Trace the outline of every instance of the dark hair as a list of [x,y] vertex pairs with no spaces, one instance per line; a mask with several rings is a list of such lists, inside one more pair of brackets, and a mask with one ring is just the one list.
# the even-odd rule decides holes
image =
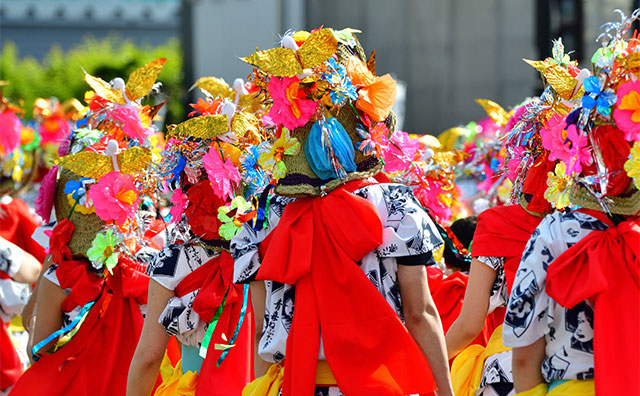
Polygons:
[[[472,216],[465,218],[459,219],[452,223],[450,227],[451,230],[456,237],[465,249],[469,250],[474,234],[476,228],[477,220],[477,216]],[[470,263],[460,259],[454,253],[449,247],[448,245],[445,245],[443,256],[446,266],[461,271],[468,272],[470,267]]]

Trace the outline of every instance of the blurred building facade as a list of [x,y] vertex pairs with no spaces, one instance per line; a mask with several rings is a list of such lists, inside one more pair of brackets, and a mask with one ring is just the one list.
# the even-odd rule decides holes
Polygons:
[[446,128],[483,117],[483,111],[473,100],[480,97],[494,100],[508,108],[540,90],[538,73],[523,62],[521,58],[538,59],[550,55],[551,39],[562,36],[567,51],[574,50],[583,67],[597,47],[595,41],[601,24],[618,18],[611,10],[619,8],[629,15],[636,0],[283,0],[0,0],[0,41],[16,41],[21,54],[41,57],[55,41],[65,49],[80,41],[85,33],[100,37],[114,31],[138,43],[160,44],[171,37],[180,37],[184,43],[186,84],[190,85],[198,77],[214,75],[225,78],[229,82],[238,77],[246,78],[251,69],[236,57],[249,55],[258,47],[262,49],[278,45],[279,37],[290,29],[312,29],[322,25],[338,28],[349,27],[363,30],[359,37],[366,51],[376,50],[377,74],[390,73],[406,84],[404,129],[411,132],[437,134]]

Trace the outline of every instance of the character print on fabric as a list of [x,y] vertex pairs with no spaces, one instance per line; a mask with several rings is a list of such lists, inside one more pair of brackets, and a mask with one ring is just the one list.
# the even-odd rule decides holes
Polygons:
[[545,379],[562,379],[569,368],[571,364],[566,358],[568,355],[564,349],[559,353],[557,353],[548,358],[543,361],[542,368],[543,375]]
[[571,309],[566,311],[566,320],[565,325],[567,331],[571,332],[571,348],[577,350],[589,353],[593,353],[593,310],[587,303],[583,301]]
[[538,238],[540,234],[540,231],[537,227],[532,234],[529,241],[528,241],[522,256],[521,261],[522,262],[527,260],[531,255],[534,251],[534,244],[533,242]]
[[[568,222],[568,220],[574,220],[578,222],[581,229],[603,231],[607,229],[607,227],[604,223],[597,219],[585,213],[574,211],[565,214],[563,218],[563,222]],[[575,238],[576,235],[568,234]],[[567,234],[569,228],[567,226]],[[575,229],[572,231],[576,231]]]
[[485,364],[479,389],[483,390],[478,395],[491,396],[507,396],[512,392],[513,388],[512,380],[501,365],[499,359],[495,359],[488,364]]
[[175,276],[179,256],[181,249],[180,245],[169,245],[158,252],[153,263],[146,268],[149,275],[164,276],[171,277]]
[[404,217],[406,212],[410,214],[415,212],[414,208],[407,207],[407,202],[414,196],[408,194],[409,190],[404,186],[400,185],[387,185],[383,187],[383,193],[386,199],[388,216],[389,220],[393,220]]
[[577,375],[577,379],[582,380],[589,379],[593,379],[594,377],[594,368],[590,368],[589,370],[582,372],[578,373]]
[[13,261],[11,258],[11,250],[7,247],[0,247],[0,271],[4,272],[8,274],[12,273]]
[[540,289],[536,279],[536,274],[529,271],[513,289],[508,311],[505,317],[505,323],[512,327],[514,335],[520,337],[526,330],[534,317],[530,314],[535,310],[535,296]]
[[180,333],[178,323],[178,317],[182,314],[186,307],[182,306],[176,306],[172,307],[166,307],[167,315],[161,317],[161,323],[164,328],[169,335],[176,336]]
[[282,308],[282,317],[285,328],[288,333],[290,331],[291,325],[293,318],[295,298],[295,288],[290,288],[284,292]]

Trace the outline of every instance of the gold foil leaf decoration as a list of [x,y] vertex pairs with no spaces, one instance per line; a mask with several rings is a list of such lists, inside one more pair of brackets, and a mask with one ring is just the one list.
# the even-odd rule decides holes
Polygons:
[[509,117],[509,113],[507,112],[497,103],[487,99],[476,99],[475,101],[484,109],[487,114],[496,124],[500,126],[504,126],[508,123]]
[[448,165],[453,166],[457,164],[467,158],[470,154],[457,150],[450,150],[452,151],[438,152],[434,153],[433,158],[435,161],[448,164]]
[[624,68],[632,70],[635,69],[640,69],[640,53],[638,52],[633,52],[623,59],[622,63],[624,67]]
[[192,118],[177,125],[169,134],[171,136],[189,136],[202,139],[214,138],[228,131],[228,120],[226,115],[207,115],[204,116]]
[[324,62],[336,52],[337,44],[337,40],[334,35],[332,29],[326,28],[312,33],[308,39],[301,46],[298,51],[298,55],[302,65],[303,69],[312,68]]
[[469,135],[469,131],[467,129],[460,127],[455,127],[448,129],[441,133],[438,137],[438,139],[442,145],[442,150],[451,150],[453,149],[458,138],[462,137],[466,137]]
[[85,151],[61,157],[54,161],[55,164],[67,169],[83,177],[97,179],[113,170],[112,161],[110,157],[94,152]]
[[232,130],[236,136],[241,142],[249,144],[258,144],[262,141],[259,126],[259,121],[256,116],[250,113],[242,112],[237,112],[232,121]]
[[583,96],[579,93],[584,92],[582,88],[574,96],[574,91],[577,81],[566,69],[558,65],[551,65],[543,74],[547,82],[562,99],[569,100],[573,98]]
[[375,75],[376,73],[376,68],[375,53],[375,49],[374,49],[369,57],[367,61],[367,67],[370,72]]
[[202,77],[197,80],[190,89],[190,90],[196,87],[204,90],[214,97],[220,97],[232,99],[235,93],[230,87],[223,79],[215,77]]
[[[108,173],[114,171],[113,162],[110,156],[105,155],[94,152],[84,151],[62,157],[53,162],[83,177],[98,179]],[[126,149],[117,155],[117,160],[121,173],[128,174],[136,173],[149,166],[152,158],[152,154],[150,150],[142,147],[135,147]]]
[[130,100],[136,100],[148,94],[151,90],[166,61],[166,58],[158,58],[135,70],[131,73],[125,86],[126,93]]
[[112,102],[121,104],[125,103],[123,95],[121,91],[113,89],[110,84],[100,78],[92,76],[83,70],[84,74],[84,79],[99,96]]
[[117,156],[121,173],[128,174],[136,173],[148,167],[152,159],[152,153],[149,149],[142,147],[132,147],[123,151]]
[[297,58],[294,50],[286,48],[274,48],[265,50],[258,51],[245,58],[239,58],[243,61],[254,66],[259,68],[269,74],[279,77],[290,76],[294,76],[302,73],[302,69]]
[[536,61],[525,59],[522,60],[537,70],[541,73],[544,73],[548,67],[549,66],[546,62],[542,61]]

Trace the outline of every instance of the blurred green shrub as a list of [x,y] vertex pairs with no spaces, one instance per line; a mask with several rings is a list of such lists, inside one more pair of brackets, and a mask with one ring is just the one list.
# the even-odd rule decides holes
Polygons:
[[85,38],[82,43],[65,52],[58,46],[53,46],[41,63],[33,57],[21,57],[15,43],[8,43],[4,46],[0,55],[0,80],[8,81],[9,85],[3,87],[3,94],[14,103],[22,102],[26,117],[31,117],[34,100],[40,97],[46,98],[57,97],[61,102],[74,97],[83,102],[84,93],[91,88],[84,82],[82,68],[89,73],[108,82],[115,77],[121,77],[126,81],[129,73],[152,60],[161,57],[168,58],[157,80],[162,83],[162,93],[166,95],[168,110],[166,123],[177,123],[183,120],[184,112],[182,100],[185,94],[183,90],[183,63],[182,52],[178,39],[173,39],[160,46],[139,46],[128,40],[123,40],[117,36],[110,36],[103,39]]

